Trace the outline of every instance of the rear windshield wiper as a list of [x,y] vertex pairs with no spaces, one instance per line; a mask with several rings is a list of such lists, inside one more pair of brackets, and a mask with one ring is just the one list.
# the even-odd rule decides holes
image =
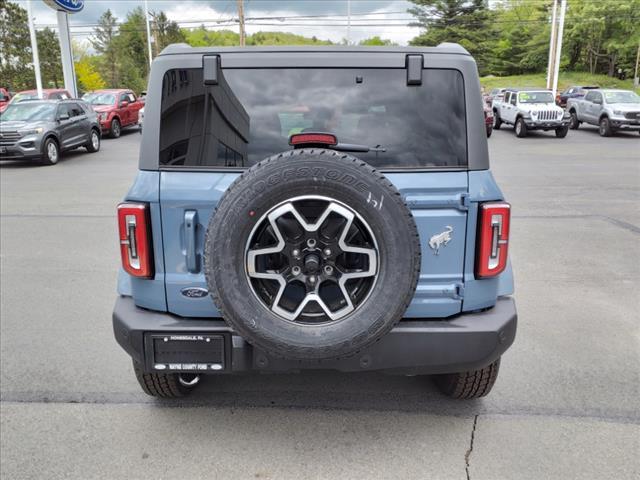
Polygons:
[[332,146],[329,144],[328,148],[338,151],[351,152],[386,152],[386,148],[382,147],[381,145],[371,146],[355,144],[342,143],[338,143]]

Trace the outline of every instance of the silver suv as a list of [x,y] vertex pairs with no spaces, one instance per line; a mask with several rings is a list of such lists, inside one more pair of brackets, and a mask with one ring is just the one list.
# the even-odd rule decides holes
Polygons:
[[27,101],[9,105],[5,111],[0,114],[0,160],[36,160],[48,165],[54,165],[59,161],[61,153],[79,147],[84,147],[91,153],[99,151],[101,136],[97,115],[85,102],[78,100],[55,101],[49,100]]
[[526,136],[529,130],[554,130],[557,137],[564,138],[568,133],[570,117],[563,109],[556,105],[552,91],[541,89],[507,89],[504,94],[504,99],[493,101],[494,123],[494,129],[499,129],[503,123],[513,125],[516,135],[521,138]]

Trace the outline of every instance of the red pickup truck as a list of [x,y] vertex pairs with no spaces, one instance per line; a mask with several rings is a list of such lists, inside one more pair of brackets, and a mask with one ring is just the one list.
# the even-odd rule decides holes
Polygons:
[[125,89],[106,89],[104,90],[97,90],[84,95],[83,99],[92,105],[93,109],[98,113],[99,120],[101,127],[103,133],[108,133],[111,137],[116,138],[120,136],[122,129],[131,126],[136,126],[138,123],[138,111],[145,105],[131,90]]

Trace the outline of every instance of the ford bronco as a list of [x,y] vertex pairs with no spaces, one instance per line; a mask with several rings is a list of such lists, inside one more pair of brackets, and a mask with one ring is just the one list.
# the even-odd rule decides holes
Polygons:
[[452,43],[430,48],[192,48],[185,45],[170,45],[154,61],[150,77],[137,178],[117,210],[122,265],[113,317],[114,337],[133,360],[134,372],[144,392],[157,397],[179,397],[191,392],[202,377],[247,372],[293,372],[309,369],[328,369],[346,372],[377,371],[406,375],[433,375],[444,393],[458,399],[485,396],[495,383],[501,356],[514,341],[517,319],[509,259],[510,210],[490,171],[481,93],[476,64],[466,50]]

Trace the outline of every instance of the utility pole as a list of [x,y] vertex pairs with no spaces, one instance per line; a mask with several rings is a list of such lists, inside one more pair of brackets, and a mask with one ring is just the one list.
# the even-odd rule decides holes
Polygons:
[[241,47],[245,47],[246,40],[245,35],[245,30],[244,9],[243,0],[237,0],[238,12],[239,29],[240,45]]
[[148,1],[146,0],[144,2],[144,8],[146,24],[147,41],[148,47],[149,66],[151,67],[152,61],[152,50],[151,39],[150,26],[148,6]]
[[556,45],[556,31],[557,21],[556,17],[557,7],[557,0],[554,0],[553,4],[552,19],[550,40],[549,53],[547,73],[546,88],[551,90],[552,82],[552,72],[554,69],[555,45]]
[[36,33],[33,22],[32,10],[31,5],[31,0],[27,0],[28,25],[30,34],[30,38],[32,50],[32,55],[35,74],[37,93],[38,98],[42,98],[42,84],[39,58]]
[[640,44],[639,42],[637,53],[636,61],[635,65],[634,82],[634,87],[636,87],[637,88],[640,84],[639,74],[640,52]]
[[561,2],[560,18],[557,36],[557,42],[556,53],[554,71],[554,79],[553,81],[552,92],[555,99],[557,89],[560,63],[561,59],[562,46],[563,38],[563,33],[567,1],[563,0]]
[[351,29],[351,1],[347,0],[347,29],[347,44],[348,46],[351,42],[351,37],[350,33]]

